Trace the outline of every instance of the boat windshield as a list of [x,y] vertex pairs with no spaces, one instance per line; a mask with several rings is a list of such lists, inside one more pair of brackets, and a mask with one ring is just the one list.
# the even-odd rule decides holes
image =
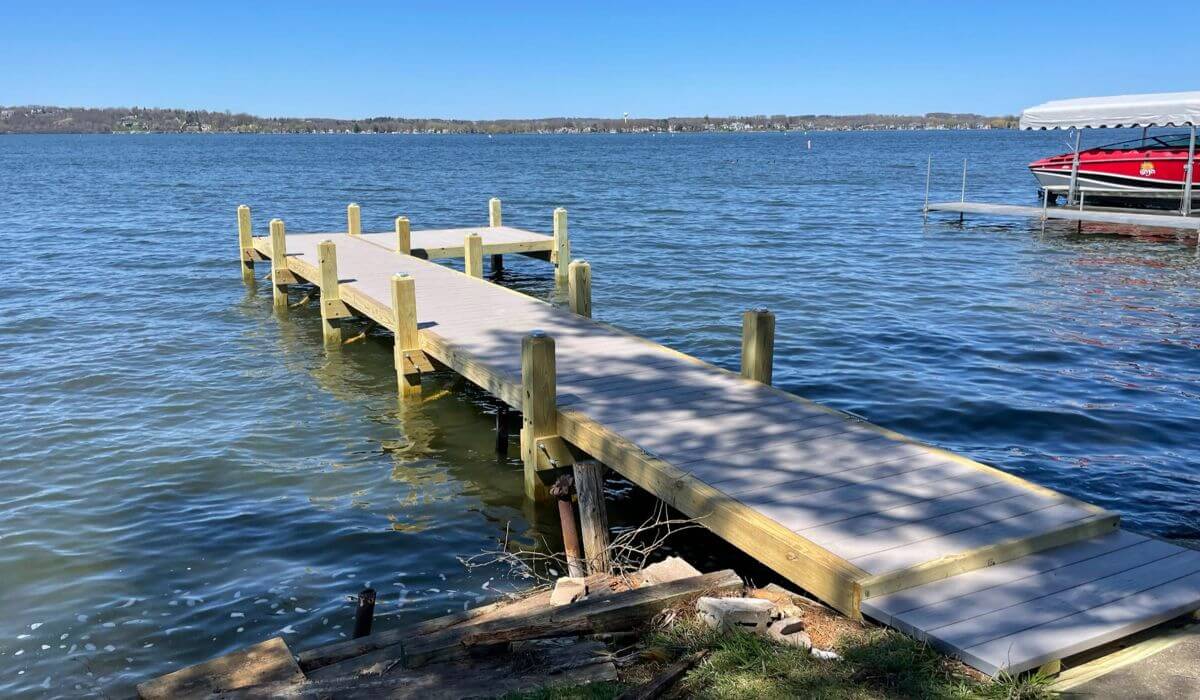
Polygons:
[[1094,150],[1112,151],[1123,150],[1185,150],[1189,147],[1190,134],[1186,133],[1177,134],[1150,136],[1098,147]]

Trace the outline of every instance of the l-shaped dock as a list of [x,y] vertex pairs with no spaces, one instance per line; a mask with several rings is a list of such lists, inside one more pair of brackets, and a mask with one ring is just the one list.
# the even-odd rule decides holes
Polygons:
[[[402,217],[390,233],[362,233],[357,204],[348,208],[346,232],[288,234],[281,219],[270,222],[270,236],[252,236],[249,209],[238,208],[239,236],[243,272],[252,280],[254,262],[270,260],[274,306],[286,310],[290,284],[316,287],[327,342],[340,342],[342,321],[359,316],[393,332],[398,390],[403,397],[421,393],[421,375],[439,366],[452,369],[522,414],[521,449],[528,497],[547,498],[546,477],[577,460],[596,460],[637,484],[836,609],[856,619],[865,614],[933,644],[991,675],[1052,667],[1061,659],[1200,608],[1200,552],[1119,529],[1119,516],[968,458],[925,444],[770,386],[774,316],[766,309],[745,312],[741,373],[733,373],[591,318],[590,266],[571,259],[566,210],[554,210],[552,235],[503,227],[499,200],[491,201],[487,226],[420,231]],[[515,253],[548,259],[568,293],[570,308],[557,307],[483,279],[483,259]],[[431,261],[445,257],[464,258],[464,273]]]

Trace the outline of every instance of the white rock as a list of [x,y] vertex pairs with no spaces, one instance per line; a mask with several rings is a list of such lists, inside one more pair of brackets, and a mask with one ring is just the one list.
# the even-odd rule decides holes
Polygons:
[[587,595],[587,586],[584,578],[574,577],[562,577],[557,580],[553,591],[550,597],[550,604],[556,606],[566,605],[574,602]]
[[765,633],[775,607],[774,603],[766,600],[750,598],[724,598],[702,597],[697,600],[697,609],[701,618],[712,628],[727,631],[738,629],[751,632]]

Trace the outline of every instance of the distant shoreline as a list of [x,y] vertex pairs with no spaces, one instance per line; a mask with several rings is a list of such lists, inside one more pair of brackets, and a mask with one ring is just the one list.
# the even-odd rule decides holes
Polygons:
[[0,134],[110,134],[169,133],[346,134],[469,134],[486,135],[509,134],[682,133],[804,132],[869,131],[974,130],[1015,128],[1017,118],[1010,116],[991,117],[974,114],[930,113],[923,115],[766,115],[711,117],[628,118],[560,117],[527,119],[463,120],[427,118],[375,117],[364,119],[300,118],[270,118],[224,112],[165,109],[124,108],[77,108],[29,105],[0,108]]

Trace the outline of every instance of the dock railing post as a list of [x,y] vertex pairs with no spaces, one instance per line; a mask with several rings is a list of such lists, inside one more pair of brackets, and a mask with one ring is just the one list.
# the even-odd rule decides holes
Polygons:
[[471,233],[465,236],[464,245],[464,270],[467,275],[478,278],[482,278],[483,257],[482,256],[482,237],[477,233]]
[[408,218],[404,216],[400,216],[395,219],[395,251],[402,254],[411,255],[411,238],[410,223]]
[[765,308],[758,308],[744,312],[743,318],[741,376],[769,385],[772,383],[775,318],[774,314]]
[[1184,186],[1183,199],[1181,205],[1181,214],[1184,216],[1190,216],[1191,212],[1195,162],[1197,138],[1197,126],[1192,124],[1190,134],[1188,155],[1184,170]]
[[498,227],[502,226],[502,207],[501,200],[493,196],[489,201],[489,227]]
[[556,283],[563,284],[567,282],[568,276],[568,267],[570,263],[570,243],[568,229],[568,217],[566,208],[559,207],[554,210],[553,217],[553,241],[554,245],[551,255],[551,260],[555,265],[555,277]]
[[583,548],[589,574],[608,574],[610,569],[608,524],[604,498],[603,485],[604,465],[597,460],[580,460],[573,465],[575,486],[579,507]]
[[286,311],[288,304],[288,285],[291,281],[291,276],[286,255],[285,224],[281,219],[272,219],[269,225],[271,252],[271,270],[274,308],[278,311]]
[[352,203],[347,206],[347,233],[350,235],[361,235],[361,212],[358,203]]
[[538,474],[538,453],[537,442],[541,438],[557,435],[556,374],[555,341],[542,330],[534,330],[523,338],[521,354],[522,366],[522,428],[520,438],[521,453],[524,466],[525,496],[536,501],[548,500],[549,492]]
[[250,208],[246,205],[239,205],[237,209],[239,248],[243,279],[253,283],[254,255]]
[[332,240],[323,240],[318,245],[318,258],[320,289],[320,308],[324,340],[327,345],[340,345],[342,340],[340,319],[345,316],[342,312],[343,306],[340,302],[340,295],[337,262],[336,247]]
[[421,394],[421,380],[420,373],[410,353],[420,352],[420,345],[416,306],[415,281],[412,277],[402,274],[394,274],[390,280],[394,327],[394,361],[399,390],[402,398]]
[[574,313],[588,318],[592,317],[591,290],[591,279],[590,264],[585,260],[575,260],[569,264],[569,298],[570,310]]

